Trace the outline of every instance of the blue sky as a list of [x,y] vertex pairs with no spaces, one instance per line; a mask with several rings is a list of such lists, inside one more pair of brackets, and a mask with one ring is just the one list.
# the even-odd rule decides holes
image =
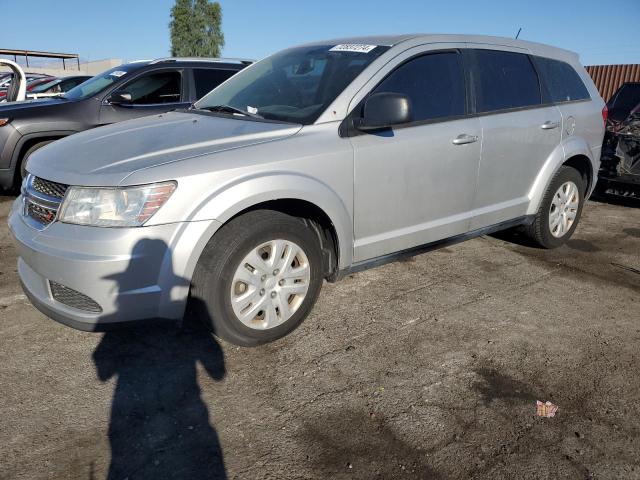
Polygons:
[[[225,56],[259,58],[282,48],[307,41],[364,34],[429,32],[448,33],[478,33],[513,37],[522,26],[521,38],[556,45],[578,52],[584,64],[640,63],[640,42],[637,35],[640,24],[640,0],[510,0],[485,1],[481,0],[434,1],[424,0],[365,1],[307,0],[222,0],[223,14],[223,28],[226,38]],[[42,0],[0,0],[0,48],[14,48],[79,53],[83,59],[120,58],[127,61],[165,56],[169,53],[168,14],[175,0],[114,0],[106,1],[68,0],[58,3]]]

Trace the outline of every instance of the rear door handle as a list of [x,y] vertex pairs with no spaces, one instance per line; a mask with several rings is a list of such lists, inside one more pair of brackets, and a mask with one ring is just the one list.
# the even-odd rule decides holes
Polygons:
[[453,145],[460,145],[472,143],[478,141],[479,137],[474,135],[462,134],[461,134],[452,140]]
[[559,126],[559,122],[548,121],[541,125],[541,128],[546,130],[558,128]]

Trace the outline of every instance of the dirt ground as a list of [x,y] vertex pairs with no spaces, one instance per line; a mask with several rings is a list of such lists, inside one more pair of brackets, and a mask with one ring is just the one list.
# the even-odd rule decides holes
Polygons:
[[[583,220],[570,244],[555,251],[536,250],[490,236],[354,275],[335,285],[326,284],[312,316],[290,336],[269,346],[243,350],[218,341],[196,327],[95,334],[78,332],[47,319],[28,304],[18,285],[15,254],[5,221],[12,197],[0,198],[0,479],[341,479],[450,478],[517,479],[640,479],[640,205],[588,202]],[[535,417],[536,399],[559,405],[556,418]]]

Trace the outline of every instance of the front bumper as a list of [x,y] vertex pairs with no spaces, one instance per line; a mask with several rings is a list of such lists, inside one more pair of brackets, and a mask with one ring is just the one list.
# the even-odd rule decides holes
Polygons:
[[[137,228],[103,228],[72,225],[54,222],[40,232],[26,224],[20,210],[21,197],[14,204],[9,219],[9,227],[14,237],[18,253],[18,272],[25,292],[35,307],[54,320],[84,331],[102,331],[136,322],[167,320],[179,320],[183,317],[188,295],[191,275],[200,250],[199,246],[206,231],[211,229],[211,222],[185,222]],[[100,307],[91,311],[52,293],[51,281],[74,291],[82,298],[87,297]]]

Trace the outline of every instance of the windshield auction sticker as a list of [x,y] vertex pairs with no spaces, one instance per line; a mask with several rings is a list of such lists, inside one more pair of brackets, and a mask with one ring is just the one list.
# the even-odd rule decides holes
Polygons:
[[340,52],[349,52],[364,53],[368,53],[377,47],[376,45],[356,44],[340,44],[342,45],[337,45],[331,48],[329,51]]
[[127,72],[123,71],[115,71],[110,73],[111,76],[120,77],[124,76]]

